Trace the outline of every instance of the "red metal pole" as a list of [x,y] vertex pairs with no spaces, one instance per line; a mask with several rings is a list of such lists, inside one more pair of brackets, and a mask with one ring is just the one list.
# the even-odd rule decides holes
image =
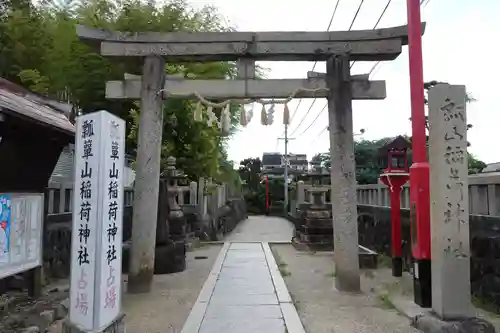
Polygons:
[[270,213],[269,212],[269,179],[267,175],[266,178],[266,182],[265,180],[266,188],[266,214]]
[[409,64],[411,99],[412,137],[413,163],[410,169],[410,196],[412,253],[415,260],[414,267],[414,292],[415,302],[423,307],[431,307],[431,298],[430,223],[429,165],[427,161],[426,127],[424,98],[423,75],[422,46],[422,33],[419,0],[407,0],[408,33],[409,41]]
[[401,228],[400,215],[401,211],[400,204],[401,206],[400,200],[401,186],[397,185],[391,188],[390,196],[391,206],[391,220],[392,252],[392,272],[393,276],[398,277],[402,277],[402,241]]

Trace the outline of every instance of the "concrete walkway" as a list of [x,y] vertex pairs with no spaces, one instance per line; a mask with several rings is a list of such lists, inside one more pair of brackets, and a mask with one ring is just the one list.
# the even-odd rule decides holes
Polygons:
[[185,323],[181,333],[277,333],[303,333],[304,329],[298,315],[268,244],[257,242],[226,242],[218,257],[210,274],[188,318]]
[[225,239],[227,241],[252,242],[291,242],[293,234],[293,227],[292,223],[285,219],[280,217],[258,216],[250,216],[247,220],[241,222],[236,227]]

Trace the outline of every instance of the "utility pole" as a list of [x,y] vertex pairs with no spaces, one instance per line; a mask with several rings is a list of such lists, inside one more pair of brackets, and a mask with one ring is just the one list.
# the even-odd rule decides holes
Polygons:
[[296,138],[289,138],[288,135],[288,126],[289,125],[285,124],[285,133],[284,131],[285,137],[283,138],[278,138],[278,140],[284,140],[285,144],[284,161],[285,166],[284,169],[284,210],[286,214],[288,211],[288,165],[289,161],[288,158],[288,144],[289,140],[293,140]]

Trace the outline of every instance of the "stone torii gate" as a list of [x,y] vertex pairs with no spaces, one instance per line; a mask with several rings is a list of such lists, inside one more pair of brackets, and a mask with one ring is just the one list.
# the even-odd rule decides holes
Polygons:
[[[99,48],[101,55],[122,60],[132,57],[143,59],[142,78],[134,76],[121,81],[107,82],[106,94],[109,99],[141,99],[141,107],[133,218],[131,260],[128,287],[129,292],[149,292],[153,275],[160,166],[160,150],[162,134],[163,114],[163,98],[195,98],[195,92],[207,99],[224,99],[305,98],[328,97],[332,183],[331,194],[333,220],[336,273],[336,288],[346,291],[360,291],[356,191],[352,113],[352,99],[385,99],[385,81],[369,81],[368,75],[350,76],[349,61],[385,61],[397,58],[408,41],[406,26],[374,30],[338,32],[236,32],[158,33],[154,32],[136,33],[117,32],[77,26],[77,33],[80,39]],[[188,80],[177,77],[166,77],[164,68],[166,62],[204,62],[208,61],[238,61],[239,77],[235,80]],[[327,74],[310,72],[307,79],[255,80],[255,64],[257,60],[274,61],[327,61]]]

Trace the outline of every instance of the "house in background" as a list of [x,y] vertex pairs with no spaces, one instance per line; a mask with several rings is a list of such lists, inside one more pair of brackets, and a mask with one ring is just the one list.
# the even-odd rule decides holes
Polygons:
[[[51,177],[49,183],[54,183],[58,184],[63,183],[70,183],[74,181],[74,145],[70,144],[64,148],[55,167]],[[135,172],[132,168],[132,157],[125,155],[124,182],[124,187],[132,187],[135,179]]]
[[486,166],[481,172],[481,173],[485,173],[500,172],[500,162],[494,162],[496,163],[491,163],[486,165]]
[[277,152],[272,152],[274,153],[263,153],[262,162],[262,170],[265,171],[284,167],[283,161],[282,158],[282,154]]
[[[277,152],[273,153],[264,153],[262,159],[262,170],[266,171],[274,169],[283,169],[285,166],[285,155]],[[308,171],[308,165],[309,165],[306,154],[294,154],[290,153],[288,156],[288,165],[289,169],[304,172]]]
[[[277,152],[275,153],[264,153],[262,159],[262,167],[261,180],[263,181],[266,177],[278,179],[283,179],[284,175],[285,163],[285,155]],[[308,171],[308,162],[306,154],[288,154],[288,174],[289,176],[288,181],[290,182],[295,175],[299,175]]]
[[[295,170],[305,172],[309,171],[308,170],[308,165],[309,165],[306,154],[289,154],[288,157],[289,164],[289,168]],[[284,160],[284,156],[283,155],[283,160]],[[284,165],[284,161],[283,162]]]

